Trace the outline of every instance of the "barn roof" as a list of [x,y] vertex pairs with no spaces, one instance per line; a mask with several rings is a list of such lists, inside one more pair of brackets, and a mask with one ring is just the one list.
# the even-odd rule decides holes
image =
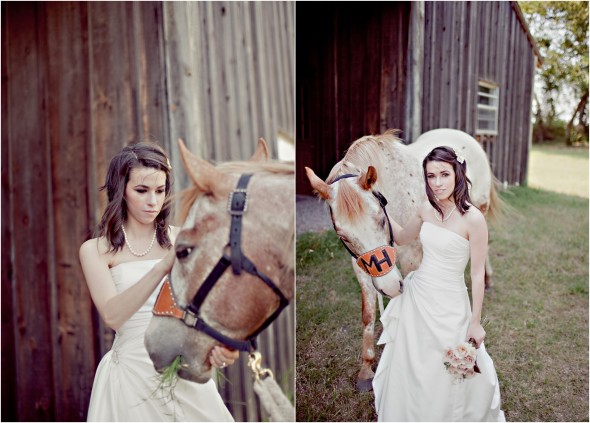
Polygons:
[[543,62],[543,58],[538,48],[534,38],[530,32],[525,18],[519,6],[517,1],[511,1],[512,6],[515,11],[520,22],[534,51],[534,53],[537,58],[537,67],[541,67]]

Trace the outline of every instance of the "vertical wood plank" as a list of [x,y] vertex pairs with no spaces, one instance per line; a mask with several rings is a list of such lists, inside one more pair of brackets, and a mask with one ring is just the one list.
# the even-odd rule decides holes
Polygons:
[[[406,75],[405,81],[407,85],[405,90],[406,96],[405,139],[410,143],[414,141],[422,132],[422,123],[423,117],[422,106],[425,90],[425,85],[429,80],[424,78],[424,65],[426,57],[425,40],[426,31],[425,28],[425,7],[423,1],[411,3],[409,14],[410,14],[410,22],[408,27],[409,37],[407,49],[407,67],[408,71]],[[404,16],[400,16],[400,20],[404,21]]]
[[506,4],[498,3],[497,22],[496,31],[494,31],[493,45],[494,62],[492,63],[493,75],[493,79],[498,85],[499,90],[498,109],[498,134],[494,142],[494,146],[490,160],[495,163],[499,160],[498,156],[501,150],[498,146],[501,141],[505,136],[503,121],[506,111],[505,97],[507,93],[505,91],[505,76],[504,71],[505,67],[506,47],[507,35],[506,22],[509,15],[506,14]]
[[3,421],[18,421],[17,370],[15,365],[18,352],[16,348],[15,335],[15,323],[13,319],[15,312],[13,297],[15,288],[14,270],[13,227],[13,207],[15,194],[12,190],[11,145],[10,137],[11,127],[9,100],[15,95],[8,93],[15,88],[9,82],[10,65],[8,61],[8,51],[12,35],[9,27],[8,10],[7,2],[2,2],[1,7],[2,32],[1,67],[2,82],[1,99],[1,108],[2,124],[0,128],[2,140],[1,157],[1,183],[2,188],[0,194],[2,203],[1,212],[2,249],[1,254],[2,263],[1,270],[1,285],[2,305],[1,309],[2,349],[1,359],[2,373],[2,396],[1,405]]
[[[48,138],[46,128],[46,78],[47,64],[43,59],[40,39],[43,35],[44,23],[39,20],[38,3],[9,3],[6,8],[8,33],[13,35],[10,39],[6,59],[10,65],[7,76],[7,102],[11,105],[8,120],[10,149],[9,166],[14,177],[10,189],[12,204],[13,241],[14,314],[16,355],[14,363],[17,379],[18,419],[28,421],[52,421],[56,416],[53,366],[54,352],[52,346],[52,308],[50,278],[50,262],[52,253],[49,242],[49,228],[52,224],[46,211],[49,206],[48,183],[51,179],[50,167],[48,163]],[[30,371],[33,362],[36,370]]]
[[519,37],[518,60],[519,69],[518,76],[519,81],[522,81],[520,88],[517,93],[516,106],[517,112],[515,117],[516,121],[516,128],[514,152],[514,158],[511,167],[510,183],[515,184],[519,182],[520,177],[519,170],[522,166],[522,158],[524,154],[523,148],[526,138],[525,133],[525,129],[529,115],[528,108],[523,107],[527,87],[524,83],[528,68],[526,64],[527,60],[527,40],[525,35],[521,28],[519,28]]
[[501,171],[502,181],[509,181],[510,165],[512,161],[513,151],[511,151],[511,144],[516,132],[516,110],[513,110],[516,106],[515,100],[519,85],[517,65],[518,61],[517,45],[519,33],[520,25],[513,13],[510,22],[510,32],[511,36],[509,53],[510,57],[509,74],[509,88],[508,88],[510,107],[511,112],[508,117],[507,124],[508,127],[506,136],[503,141],[502,166]]
[[283,46],[285,63],[289,64],[286,67],[287,73],[282,95],[284,96],[287,106],[287,115],[284,117],[285,121],[281,123],[281,129],[288,134],[290,134],[292,140],[295,141],[295,64],[296,60],[295,53],[295,2],[282,2],[284,20],[283,29],[285,33],[285,42]]
[[236,3],[232,9],[231,18],[231,25],[234,29],[235,33],[234,52],[236,56],[236,62],[234,68],[233,78],[237,81],[234,95],[236,99],[236,110],[239,120],[239,127],[234,140],[240,141],[236,143],[239,150],[236,155],[241,158],[245,158],[250,156],[254,145],[257,138],[252,130],[252,110],[249,104],[250,79],[247,73],[249,57],[249,49],[246,43],[246,32],[248,28],[245,24],[247,21],[245,12],[247,7],[246,3]]
[[465,132],[475,135],[477,124],[477,101],[478,65],[477,55],[479,40],[477,28],[478,23],[477,2],[468,2],[469,24],[469,30],[467,54],[467,66],[466,97],[466,121]]
[[[91,102],[92,128],[96,155],[97,183],[103,184],[110,159],[125,145],[138,139],[133,112],[131,86],[131,72],[128,47],[129,28],[126,24],[128,13],[128,6],[123,3],[109,2],[105,3],[93,2],[88,4],[90,41],[89,45],[91,77]],[[106,204],[106,197],[100,196],[96,221],[99,221]],[[106,62],[110,66],[103,66]]]
[[449,127],[449,123],[451,119],[452,110],[455,106],[454,102],[455,98],[451,99],[451,81],[457,76],[451,74],[452,65],[454,60],[452,47],[453,33],[453,20],[454,2],[450,2],[442,7],[442,41],[440,63],[440,106],[438,112],[438,127]]
[[167,136],[168,130],[165,69],[164,51],[162,3],[156,2],[133,3],[132,14],[133,26],[131,58],[134,68],[133,82],[136,106],[135,125],[138,129],[138,140],[150,140],[160,142],[168,153],[171,149],[170,141]]
[[449,45],[445,42],[445,13],[446,5],[438,2],[435,4],[436,12],[436,16],[434,32],[438,43],[440,43],[435,50],[435,73],[433,81],[433,92],[431,108],[431,119],[432,128],[439,128],[443,126],[442,121],[442,109],[447,109],[449,106],[443,103],[444,85],[446,81],[443,74],[445,48]]
[[[200,57],[205,54],[200,44],[207,23],[200,20],[204,18],[196,13],[201,3],[165,2],[162,6],[162,13],[165,60],[165,77],[167,94],[166,99],[165,112],[168,122],[168,135],[170,146],[168,152],[172,166],[175,171],[175,184],[180,190],[188,185],[189,179],[183,167],[178,148],[178,138],[182,139],[193,152],[204,157],[211,157],[214,153],[210,151],[210,144],[214,143],[205,135],[213,132],[208,116],[201,112],[205,104],[209,104],[207,100],[203,98],[209,90],[207,74],[207,70],[202,68]],[[192,30],[193,24],[197,24],[198,31]]]
[[49,132],[51,143],[52,192],[53,202],[52,206],[55,231],[55,247],[57,300],[59,312],[57,342],[61,366],[60,382],[56,387],[60,398],[57,419],[69,421],[85,419],[95,369],[97,363],[93,351],[92,304],[78,260],[78,248],[85,239],[85,230],[88,226],[88,214],[86,196],[89,185],[86,180],[86,169],[89,165],[84,149],[77,148],[88,141],[89,120],[88,75],[86,5],[82,3],[68,3],[58,7],[49,7],[46,14],[48,27],[54,29],[48,33],[49,66],[48,79],[49,84],[48,107]]
[[[271,113],[270,109],[271,105],[268,100],[270,95],[270,88],[267,83],[272,76],[268,72],[268,52],[266,48],[266,42],[264,35],[264,29],[267,24],[265,17],[266,17],[262,3],[253,3],[254,21],[252,28],[255,32],[254,37],[255,65],[256,73],[256,90],[254,93],[255,98],[259,99],[257,102],[258,118],[259,126],[262,130],[261,136],[268,140],[274,140],[276,137],[273,132],[271,124]],[[269,145],[271,154],[275,155],[275,148],[274,143]]]
[[[394,55],[396,68],[396,87],[394,107],[394,113],[396,117],[393,127],[406,131],[410,131],[405,122],[406,113],[405,106],[409,95],[408,86],[412,81],[408,76],[408,63],[413,58],[403,53],[408,51],[408,47],[410,36],[410,15],[412,6],[408,3],[402,3],[397,7],[392,9],[392,21],[396,23],[399,30],[396,39],[396,51]],[[420,17],[422,10],[422,4],[418,4],[418,25],[421,25]],[[403,131],[402,135],[406,142],[410,142],[413,140]],[[421,96],[421,90],[416,89],[413,95],[420,99]],[[392,25],[388,22],[384,22],[384,25]],[[420,130],[418,128],[414,128],[416,133]],[[420,81],[420,79],[416,81],[417,86]],[[421,63],[417,66],[421,69]],[[417,76],[421,79],[421,74]],[[418,33],[419,38],[422,34]],[[421,56],[419,61],[423,60]]]

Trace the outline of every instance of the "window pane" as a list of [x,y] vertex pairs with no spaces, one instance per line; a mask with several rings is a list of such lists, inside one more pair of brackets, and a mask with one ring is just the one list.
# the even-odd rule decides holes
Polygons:
[[488,110],[479,108],[478,111],[478,119],[482,120],[495,121],[496,115],[496,111],[494,110]]
[[499,87],[486,83],[480,82],[478,85],[477,108],[477,133],[490,133],[495,134],[497,131],[497,120],[499,101],[498,102],[499,91]]
[[479,95],[478,98],[478,104],[483,105],[496,106],[496,99],[492,97],[485,96]]
[[487,94],[491,93],[493,89],[489,87],[481,85],[479,85],[479,92],[482,93],[487,93]]

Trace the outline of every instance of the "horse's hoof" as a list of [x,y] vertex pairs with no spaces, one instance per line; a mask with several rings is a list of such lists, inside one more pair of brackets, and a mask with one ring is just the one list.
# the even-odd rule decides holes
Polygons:
[[374,379],[370,378],[372,379],[362,380],[358,380],[356,384],[356,389],[359,391],[363,392],[367,392],[373,390],[372,381]]

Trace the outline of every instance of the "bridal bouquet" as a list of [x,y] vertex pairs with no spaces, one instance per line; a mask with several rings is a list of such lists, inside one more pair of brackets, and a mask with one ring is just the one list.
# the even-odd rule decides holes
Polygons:
[[445,354],[443,359],[444,365],[449,374],[451,375],[459,382],[472,377],[477,373],[481,373],[476,361],[477,353],[474,340],[470,339],[470,341],[459,344],[457,347],[448,349]]

